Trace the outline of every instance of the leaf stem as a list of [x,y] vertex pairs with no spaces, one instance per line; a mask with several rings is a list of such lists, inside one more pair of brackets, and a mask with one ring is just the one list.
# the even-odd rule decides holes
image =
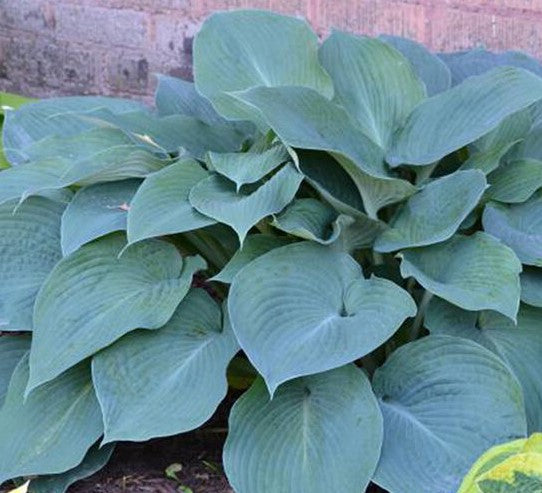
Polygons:
[[416,185],[421,185],[425,180],[429,179],[432,173],[438,164],[438,162],[425,166],[422,167],[418,170],[417,170],[415,182]]
[[369,374],[369,376],[372,376],[375,371],[378,367],[378,364],[375,357],[371,354],[368,354],[359,359],[361,360],[362,366],[366,369]]
[[410,342],[416,340],[419,336],[421,331],[422,325],[428,305],[434,294],[424,289],[424,293],[421,299],[418,310],[417,314],[411,327],[409,338]]

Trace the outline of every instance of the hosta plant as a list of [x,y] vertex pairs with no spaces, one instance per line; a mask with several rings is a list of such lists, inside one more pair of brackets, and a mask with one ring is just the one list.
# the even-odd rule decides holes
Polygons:
[[225,471],[236,493],[361,493],[371,481],[392,493],[454,493],[476,459],[490,447],[542,430],[542,104],[542,69],[535,60],[518,53],[495,54],[482,50],[437,56],[410,40],[386,36],[375,39],[335,31],[321,43],[305,21],[257,10],[214,14],[203,25],[194,43],[194,83],[160,75],[154,110],[129,100],[94,97],[43,100],[8,112],[2,137],[10,168],[0,173],[0,300],[0,481],[31,479],[29,492],[56,492],[104,465],[117,441],[142,441],[203,427],[232,386],[245,391],[232,408],[224,454]]
[[492,447],[478,459],[464,479],[457,493],[536,493],[542,491],[542,434],[536,433],[527,439],[519,439]]

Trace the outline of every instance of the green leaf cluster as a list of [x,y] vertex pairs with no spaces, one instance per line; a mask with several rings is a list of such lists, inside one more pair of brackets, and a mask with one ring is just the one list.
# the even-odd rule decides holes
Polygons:
[[[0,172],[0,482],[30,477],[29,492],[64,492],[71,483],[104,465],[117,441],[138,441],[185,432],[204,425],[231,388],[245,390],[231,410],[223,467],[236,493],[361,493],[371,481],[394,493],[455,493],[473,462],[490,447],[542,429],[542,66],[523,54],[493,54],[483,50],[437,56],[411,40],[386,36],[376,39],[335,31],[321,43],[304,20],[261,11],[241,10],[211,15],[194,40],[194,83],[159,75],[154,109],[129,100],[95,97],[45,99],[6,111],[3,133],[4,153],[11,167]],[[488,479],[476,485],[483,491],[502,491]]]

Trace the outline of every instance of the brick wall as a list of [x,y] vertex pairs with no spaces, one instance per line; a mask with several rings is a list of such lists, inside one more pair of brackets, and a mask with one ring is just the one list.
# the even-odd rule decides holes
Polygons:
[[60,94],[110,94],[139,97],[151,95],[153,88],[153,73],[160,72],[185,77],[190,75],[192,39],[203,19],[211,12],[228,8],[262,8],[307,17],[319,34],[324,35],[332,27],[374,35],[382,33],[399,34],[417,39],[435,50],[450,51],[481,45],[497,50],[518,49],[542,58],[542,0],[0,0],[0,89],[36,96]]

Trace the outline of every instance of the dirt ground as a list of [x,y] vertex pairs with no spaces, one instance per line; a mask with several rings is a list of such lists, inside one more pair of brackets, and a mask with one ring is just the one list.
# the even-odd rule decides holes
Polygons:
[[[221,464],[221,453],[224,434],[219,432],[197,432],[167,439],[153,440],[144,444],[122,444],[118,446],[110,462],[104,469],[93,476],[74,485],[69,489],[69,493],[188,493],[233,493],[224,475]],[[176,474],[178,481],[167,478],[165,471],[172,464],[180,464],[183,468]]]
[[[124,443],[118,444],[110,461],[105,468],[94,475],[71,486],[67,493],[234,493],[224,474],[221,462],[222,449],[226,434],[227,417],[232,404],[238,396],[230,395],[217,411],[214,417],[200,430],[168,438],[152,440],[144,443]],[[180,470],[176,474],[177,480],[166,477],[166,469],[173,464],[180,465]],[[366,493],[385,493],[384,490],[371,486]],[[5,491],[0,486],[0,493]]]
[[[105,469],[93,476],[76,484],[69,489],[69,493],[233,493],[223,473],[221,462],[221,452],[224,435],[220,433],[198,432],[164,440],[156,440],[143,444],[125,444],[118,446],[113,458]],[[177,473],[178,482],[168,479],[165,474],[165,470],[171,463],[182,464],[182,470]],[[384,490],[372,486],[367,493],[385,493]]]

